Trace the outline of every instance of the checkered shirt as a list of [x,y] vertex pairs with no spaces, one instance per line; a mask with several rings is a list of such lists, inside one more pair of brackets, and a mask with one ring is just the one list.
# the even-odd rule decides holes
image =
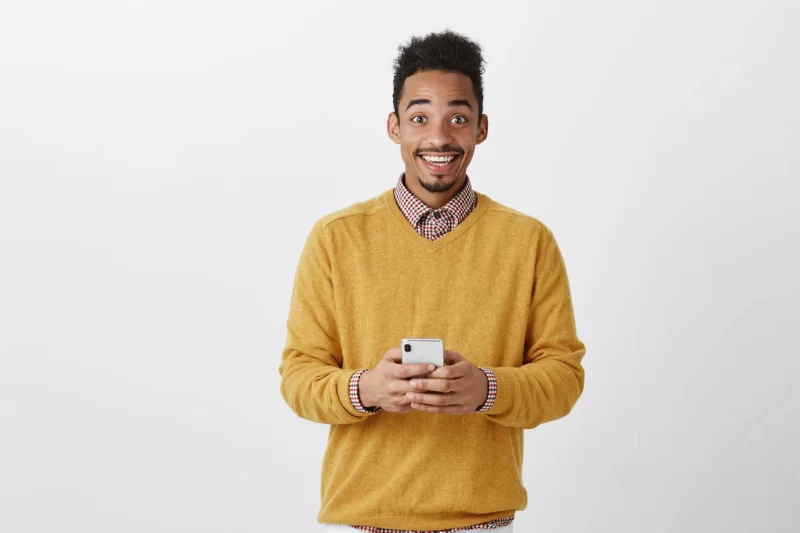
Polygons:
[[[468,176],[461,190],[446,205],[436,210],[427,206],[407,188],[402,173],[394,190],[395,200],[405,217],[419,234],[431,240],[439,239],[466,219],[474,209],[477,203],[477,196],[472,188]],[[416,531],[380,528],[365,526],[351,525],[351,527],[371,533],[449,533],[464,530],[489,530],[508,526],[515,518],[511,516],[471,526],[445,530],[420,532]],[[361,404],[358,390],[360,378],[369,369],[358,369],[351,378],[349,385],[349,395],[351,402],[356,410],[363,413],[376,414],[381,411],[380,407],[365,407]],[[480,413],[488,411],[493,405],[497,395],[497,379],[489,368],[481,367],[488,380],[487,398],[484,404],[478,407],[475,412]]]
[[419,234],[431,240],[436,240],[455,228],[459,223],[463,222],[474,209],[477,204],[477,196],[473,190],[468,176],[460,191],[444,206],[438,209],[432,209],[425,204],[408,189],[405,183],[405,175],[402,173],[394,190],[394,196],[397,204],[409,222]]

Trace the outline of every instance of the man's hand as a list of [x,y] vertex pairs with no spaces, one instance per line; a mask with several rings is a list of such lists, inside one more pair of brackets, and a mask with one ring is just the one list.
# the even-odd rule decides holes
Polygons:
[[372,407],[377,406],[388,412],[397,413],[406,413],[411,411],[411,400],[406,397],[406,393],[411,391],[409,379],[416,376],[426,376],[437,367],[428,363],[412,364],[402,364],[402,353],[400,347],[394,347],[387,351],[374,369],[362,374],[359,381],[359,395],[361,403],[366,407]]
[[431,413],[444,414],[465,414],[472,413],[486,401],[488,394],[488,379],[483,371],[456,352],[451,350],[445,350],[444,355],[446,366],[438,368],[423,378],[416,378],[410,381],[411,391],[406,394],[407,400],[411,402],[410,407],[414,409]]

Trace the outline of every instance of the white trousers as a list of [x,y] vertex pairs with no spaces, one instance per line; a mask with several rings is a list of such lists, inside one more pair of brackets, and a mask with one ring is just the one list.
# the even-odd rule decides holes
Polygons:
[[[363,531],[349,526],[334,524],[324,524],[322,531],[324,533],[364,533]],[[493,533],[513,533],[513,523],[504,527],[485,531],[490,531]],[[466,530],[460,529],[459,532],[472,533],[477,533],[483,530]]]

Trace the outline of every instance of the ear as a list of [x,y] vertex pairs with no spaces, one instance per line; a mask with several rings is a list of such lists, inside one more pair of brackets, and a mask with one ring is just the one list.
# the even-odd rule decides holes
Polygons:
[[400,144],[400,138],[399,125],[397,116],[394,112],[390,112],[387,118],[387,133],[390,139],[396,144]]
[[485,114],[483,114],[480,120],[478,130],[478,134],[476,140],[476,144],[480,144],[485,141],[488,135],[488,116]]

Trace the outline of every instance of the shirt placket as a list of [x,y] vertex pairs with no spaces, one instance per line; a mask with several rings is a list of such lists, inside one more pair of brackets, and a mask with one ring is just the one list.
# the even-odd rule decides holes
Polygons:
[[450,231],[451,227],[451,217],[449,211],[445,210],[439,211],[440,215],[439,218],[436,218],[437,236],[439,238]]

